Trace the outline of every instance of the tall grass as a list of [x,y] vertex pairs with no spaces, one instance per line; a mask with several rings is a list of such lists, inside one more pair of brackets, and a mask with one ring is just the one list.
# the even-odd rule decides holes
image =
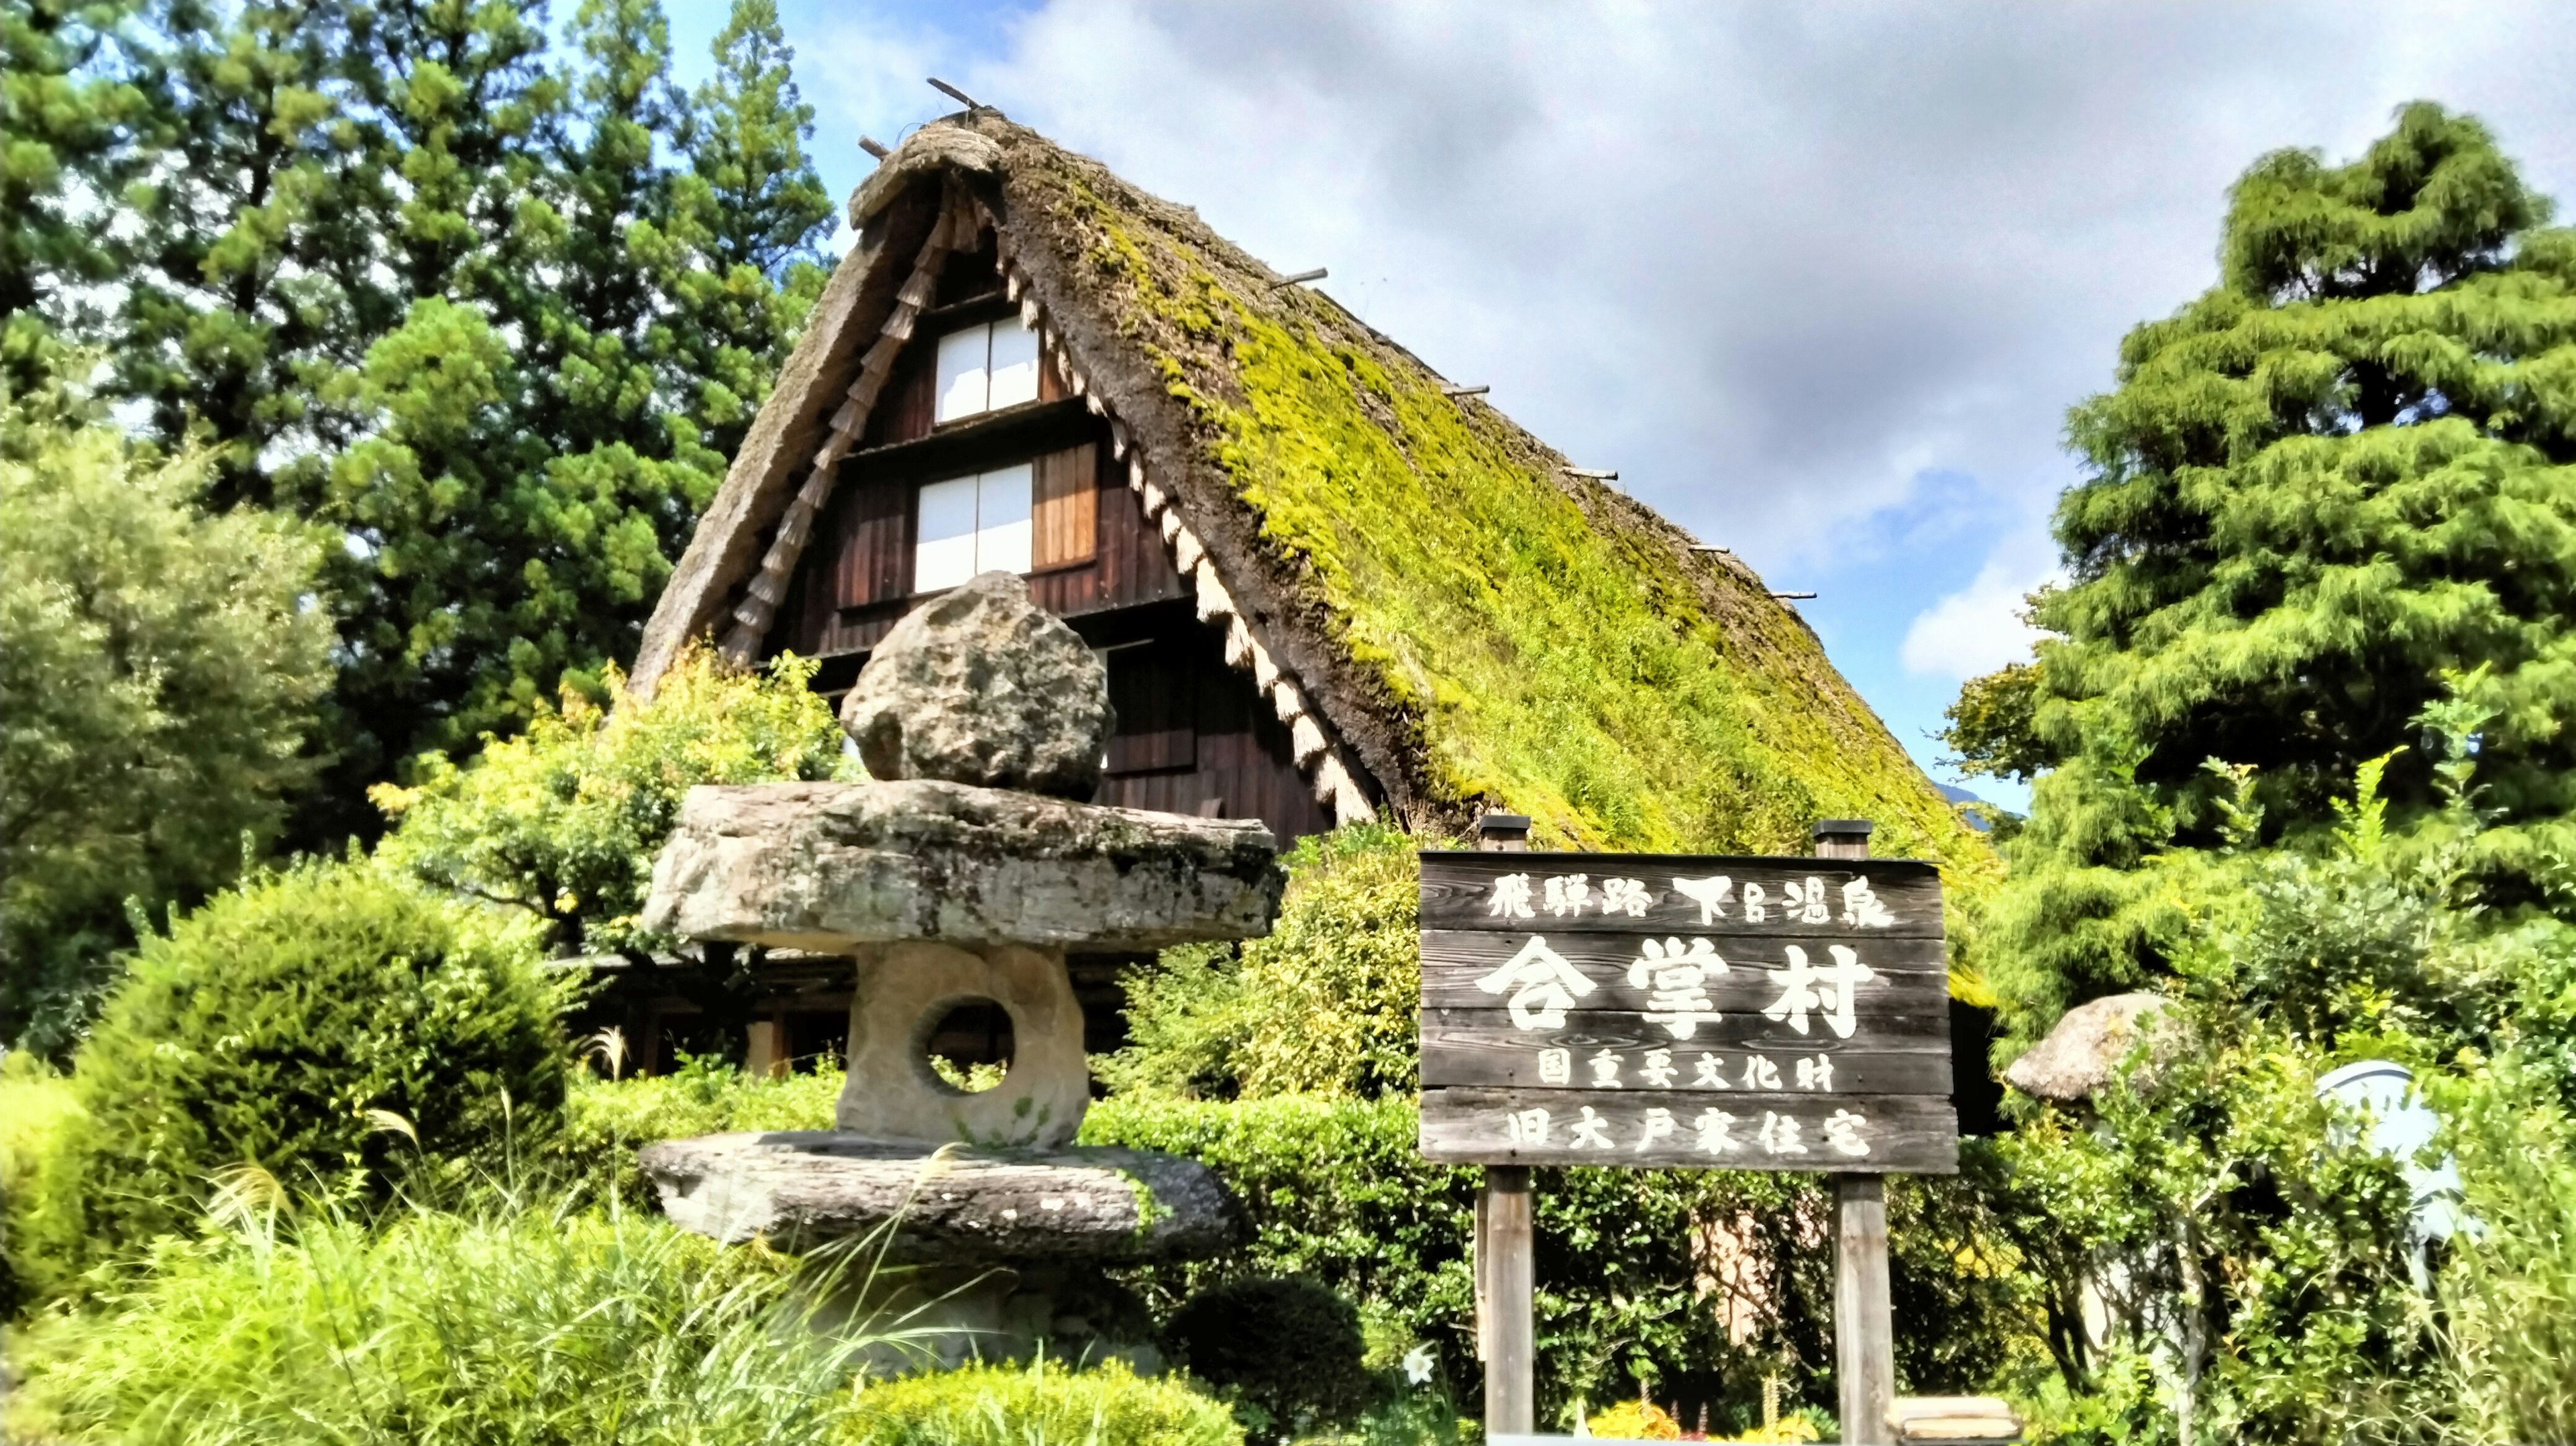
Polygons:
[[2576,1124],[2527,1081],[2488,1081],[2490,1088],[2463,1090],[2454,1096],[2457,1139],[2474,1227],[2456,1238],[2447,1296],[2462,1415],[2474,1438],[2499,1442],[2576,1442],[2576,1169]]
[[794,1440],[824,1432],[845,1414],[853,1381],[848,1363],[865,1333],[821,1328],[810,1269],[759,1248],[725,1248],[638,1214],[495,1209],[472,1213],[409,1211],[374,1226],[334,1215],[285,1222],[273,1181],[240,1171],[216,1195],[215,1213],[233,1227],[205,1241],[161,1241],[141,1282],[83,1312],[51,1314],[22,1331],[11,1352],[27,1379],[7,1421],[12,1438],[168,1443],[297,1442],[673,1442]]

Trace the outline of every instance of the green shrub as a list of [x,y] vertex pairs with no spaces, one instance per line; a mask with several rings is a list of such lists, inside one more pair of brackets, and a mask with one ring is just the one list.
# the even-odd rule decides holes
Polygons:
[[[1785,1374],[1795,1400],[1832,1404],[1830,1195],[1810,1177],[1729,1172],[1543,1169],[1536,1172],[1538,1382],[1543,1420],[1579,1396],[1598,1402],[1634,1394],[1639,1374],[1654,1380],[1657,1399],[1710,1405],[1715,1422],[1757,1420],[1762,1376]],[[1436,1355],[1435,1381],[1472,1413],[1482,1374],[1474,1361],[1468,1240],[1479,1171],[1424,1162],[1417,1152],[1417,1113],[1411,1099],[1282,1097],[1226,1103],[1114,1096],[1091,1107],[1081,1142],[1159,1150],[1206,1162],[1242,1201],[1253,1232],[1248,1246],[1220,1260],[1139,1268],[1124,1277],[1160,1316],[1211,1283],[1245,1275],[1302,1276],[1356,1303],[1374,1368],[1421,1344]],[[1912,1272],[1949,1272],[1960,1221],[1952,1211],[1900,1205],[1940,1229],[1896,1240],[1897,1289],[1907,1292]],[[2004,1332],[2025,1327],[2009,1312],[1937,1328]],[[1722,1313],[1731,1298],[1745,1308],[1744,1335],[1731,1340]]]
[[746,1073],[718,1059],[692,1056],[671,1074],[607,1079],[586,1072],[577,1076],[568,1093],[563,1129],[547,1144],[545,1158],[568,1182],[579,1180],[597,1199],[616,1195],[632,1206],[649,1207],[652,1199],[635,1167],[635,1152],[646,1143],[733,1131],[830,1129],[844,1077],[840,1070],[828,1068],[775,1079]]
[[1241,1446],[1244,1434],[1224,1405],[1170,1379],[1142,1380],[1115,1358],[1081,1372],[1043,1362],[1026,1368],[982,1365],[867,1384],[837,1438],[854,1446]]
[[502,1168],[513,1136],[543,1136],[561,1116],[567,1067],[557,1023],[563,988],[540,975],[526,930],[362,863],[314,863],[252,880],[146,939],[76,1060],[72,1089],[87,1117],[84,1170],[87,1229],[98,1249],[126,1248],[190,1224],[213,1171],[253,1163],[294,1187],[337,1199],[380,1199],[399,1178],[453,1181]]
[[1359,1315],[1350,1303],[1310,1280],[1250,1276],[1211,1285],[1183,1304],[1164,1329],[1165,1346],[1181,1365],[1231,1398],[1254,1436],[1274,1440],[1351,1422],[1382,1395],[1381,1383],[1366,1367]]
[[195,1241],[161,1240],[141,1281],[84,1312],[45,1315],[12,1341],[11,1359],[25,1380],[0,1433],[6,1439],[262,1446],[355,1442],[716,1443],[822,1440],[848,1409],[850,1338],[817,1331],[793,1262],[761,1249],[720,1246],[645,1216],[499,1210],[485,1215],[409,1212],[372,1227],[323,1211],[306,1220],[280,1216],[274,1188],[235,1192],[229,1231]]
[[1413,837],[1382,825],[1358,825],[1302,840],[1286,860],[1291,880],[1271,934],[1239,946],[1187,946],[1167,951],[1157,966],[1133,972],[1127,980],[1130,1047],[1095,1061],[1095,1071],[1117,1091],[1203,1098],[1337,1092],[1367,1097],[1412,1091],[1419,1072],[1414,1015],[1419,990],[1418,873]]
[[30,1051],[12,1050],[0,1063],[0,1320],[32,1301],[63,1293],[82,1255],[83,1220],[76,1144],[85,1132],[85,1120],[68,1081]]
[[523,910],[544,924],[547,947],[602,953],[646,944],[637,922],[657,854],[675,823],[682,798],[691,786],[858,776],[828,702],[808,687],[816,665],[788,654],[758,672],[735,667],[704,647],[690,647],[676,658],[649,697],[628,695],[613,665],[604,682],[617,706],[604,709],[568,686],[558,708],[537,707],[519,737],[491,738],[463,769],[434,754],[418,761],[421,780],[414,788],[379,783],[369,796],[396,824],[377,856],[431,884]]

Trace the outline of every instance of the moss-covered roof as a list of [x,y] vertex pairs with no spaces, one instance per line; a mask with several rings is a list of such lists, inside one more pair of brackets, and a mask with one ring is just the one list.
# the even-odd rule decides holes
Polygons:
[[[1859,815],[1879,822],[1874,852],[1944,859],[1963,884],[1990,876],[1995,860],[1827,659],[1813,633],[1732,556],[1692,551],[1693,538],[1612,487],[1566,473],[1566,460],[1481,399],[1450,397],[1431,368],[1317,291],[1293,285],[1177,207],[990,111],[925,127],[861,193],[853,209],[884,211],[898,186],[963,181],[993,214],[1005,262],[1116,417],[1247,613],[1260,621],[1401,818],[1417,827],[1455,827],[1487,805],[1530,814],[1539,846],[1681,851],[1805,852],[1813,819]],[[914,150],[966,163],[901,167]],[[771,402],[813,409],[813,396]]]

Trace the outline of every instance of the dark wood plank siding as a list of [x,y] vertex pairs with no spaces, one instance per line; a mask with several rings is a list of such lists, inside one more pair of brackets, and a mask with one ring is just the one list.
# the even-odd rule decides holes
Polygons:
[[1122,806],[1195,815],[1213,807],[1222,817],[1262,818],[1283,841],[1332,828],[1333,820],[1293,763],[1288,732],[1256,695],[1249,676],[1223,663],[1221,638],[1214,629],[1191,621],[1175,632],[1110,653],[1110,684],[1118,722],[1109,746],[1109,770],[1096,801]]
[[[870,483],[862,463],[847,465],[813,544],[807,548],[769,651],[791,650],[808,657],[829,657],[869,650],[909,608],[914,481]],[[1100,611],[1187,598],[1192,592],[1135,494],[1125,485],[1120,465],[1111,460],[1104,423],[1090,446],[1095,484],[1093,550],[1088,560],[1037,572],[1028,577],[1034,600],[1060,616],[1075,617]]]

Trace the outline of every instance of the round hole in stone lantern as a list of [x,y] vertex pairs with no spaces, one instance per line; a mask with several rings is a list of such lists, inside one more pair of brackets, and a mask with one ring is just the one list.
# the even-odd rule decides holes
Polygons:
[[935,1087],[961,1094],[977,1094],[1000,1086],[1007,1079],[1014,1055],[1015,1033],[1009,1011],[994,1000],[962,996],[936,1003],[924,1013],[916,1051],[923,1069],[928,1072]]
[[[1089,1101],[1081,1015],[1060,951],[1013,944],[962,945],[928,939],[860,947],[848,1053],[847,1081],[836,1112],[839,1127],[879,1140],[1051,1146],[1070,1143]],[[996,1010],[1007,1020],[1008,1068],[998,1086],[970,1093],[939,1077],[930,1064],[930,1049],[962,1005]],[[986,1017],[983,1038],[1001,1033]]]

